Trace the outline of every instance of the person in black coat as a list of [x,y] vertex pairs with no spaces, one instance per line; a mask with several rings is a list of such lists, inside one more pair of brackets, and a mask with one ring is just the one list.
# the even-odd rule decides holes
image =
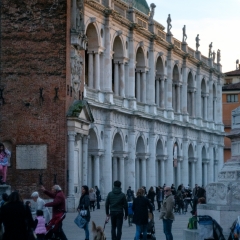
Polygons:
[[10,195],[7,202],[1,207],[0,214],[0,225],[3,223],[5,231],[4,232],[3,236],[3,240],[10,240],[29,239],[29,231],[34,225],[34,221],[33,221],[30,209],[24,205],[23,201],[20,195],[17,191],[13,191]]
[[153,187],[150,187],[149,192],[148,190],[147,198],[150,199],[150,200],[154,207],[154,199],[156,194]]
[[97,199],[96,197],[97,203],[97,209],[100,209],[100,206],[101,196],[99,188],[96,186],[95,187],[95,191],[96,195]]
[[137,197],[134,199],[132,208],[133,212],[133,223],[136,224],[136,231],[135,238],[136,240],[140,239],[140,234],[143,233],[143,239],[145,240],[147,239],[147,235],[148,215],[148,211],[149,209],[152,214],[153,207],[149,200],[145,197],[144,196],[144,191],[141,187],[137,192]]

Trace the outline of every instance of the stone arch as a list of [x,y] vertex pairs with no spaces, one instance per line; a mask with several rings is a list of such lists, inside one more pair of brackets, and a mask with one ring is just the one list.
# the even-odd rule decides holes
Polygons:
[[112,150],[115,151],[124,151],[124,137],[122,132],[117,130],[118,129],[116,129],[113,134],[112,143]]
[[91,51],[96,49],[98,48],[100,44],[98,43],[100,42],[99,37],[99,30],[97,24],[95,23],[90,22],[86,27],[86,35],[88,39],[87,48],[87,49]]
[[172,105],[174,112],[180,113],[181,100],[180,85],[180,76],[179,69],[177,64],[175,64],[172,71]]
[[191,70],[188,74],[187,83],[187,109],[189,116],[194,116],[195,104],[195,100],[194,102],[195,95],[194,82],[192,73]]
[[89,131],[89,136],[88,145],[88,149],[99,149],[99,141],[97,129],[95,126],[93,129],[92,127]]
[[201,82],[201,115],[203,120],[204,118],[204,121],[207,117],[207,98],[206,100],[207,96],[207,90],[206,81],[204,77]]
[[137,48],[136,55],[136,68],[145,68],[146,64],[144,49],[144,48],[140,46]]
[[139,136],[137,139],[136,144],[136,152],[139,153],[146,153],[146,149],[145,142],[143,136]]
[[190,143],[188,147],[188,174],[189,178],[188,180],[191,187],[193,188],[195,184],[196,179],[195,178],[195,159],[194,148],[194,144],[192,143]]
[[159,138],[157,142],[156,143],[156,153],[157,157],[159,155],[164,155],[164,147],[162,139]]
[[156,64],[156,70],[155,87],[155,103],[156,103],[158,107],[163,107],[164,95],[165,88],[164,83],[165,85],[164,76],[164,66],[163,61],[161,56],[160,55],[157,59]]

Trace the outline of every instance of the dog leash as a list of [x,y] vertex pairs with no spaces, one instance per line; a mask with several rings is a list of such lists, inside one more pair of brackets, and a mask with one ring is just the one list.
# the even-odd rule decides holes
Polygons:
[[108,218],[107,216],[104,224],[103,231],[104,232],[106,224],[109,222],[109,216]]

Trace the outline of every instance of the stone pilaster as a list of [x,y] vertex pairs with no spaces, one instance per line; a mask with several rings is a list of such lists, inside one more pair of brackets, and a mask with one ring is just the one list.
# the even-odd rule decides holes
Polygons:
[[88,185],[88,178],[87,180],[88,174],[88,136],[84,136],[83,139],[83,164],[82,169],[83,179],[82,177],[83,181],[83,185]]

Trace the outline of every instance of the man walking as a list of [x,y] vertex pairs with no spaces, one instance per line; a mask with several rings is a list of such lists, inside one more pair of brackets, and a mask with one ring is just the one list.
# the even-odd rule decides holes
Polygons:
[[167,187],[164,188],[164,197],[163,204],[161,209],[160,218],[161,219],[163,220],[163,227],[164,233],[166,237],[166,240],[173,240],[173,237],[171,232],[173,220],[174,220],[173,207],[174,209],[174,198],[171,191],[171,188],[167,186]]
[[[117,181],[114,182],[114,186],[112,191],[110,192],[109,193],[106,199],[105,206],[106,213],[107,217],[111,217],[111,225],[112,223],[111,230],[112,240],[120,240],[121,238],[122,233],[123,217],[126,221],[128,214],[128,207],[125,195],[121,190],[121,182],[117,180]],[[117,229],[117,234],[116,232]]]
[[[45,194],[51,198],[53,198],[53,201],[45,204],[45,207],[52,207],[52,216],[53,218],[59,214],[60,213],[65,213],[66,210],[65,205],[65,197],[59,185],[54,185],[51,192],[46,190],[44,186],[41,186],[41,188]],[[62,228],[62,221],[59,226],[58,233],[57,231],[56,236],[60,238],[62,240],[67,240]]]

